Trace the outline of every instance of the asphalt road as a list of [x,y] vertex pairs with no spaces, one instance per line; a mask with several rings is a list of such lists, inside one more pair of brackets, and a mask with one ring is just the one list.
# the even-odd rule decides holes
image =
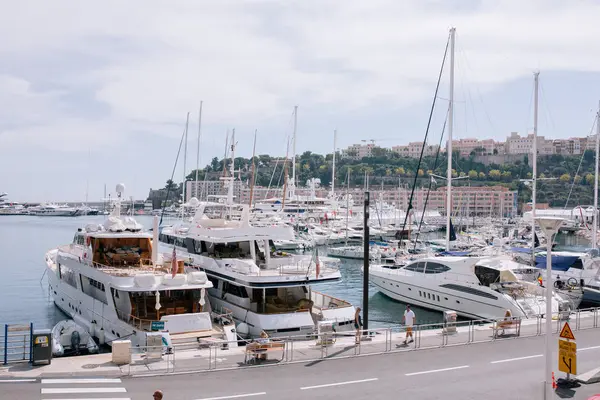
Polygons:
[[[387,399],[391,398],[434,399],[542,399],[544,362],[543,353],[544,337],[532,337],[519,339],[426,350],[271,367],[189,374],[138,378],[83,380],[79,378],[35,381],[18,383],[0,381],[0,399],[108,399],[113,400],[136,399],[151,399],[154,389],[162,389],[166,400],[285,399]],[[600,335],[598,330],[577,331],[579,373],[600,366]],[[600,393],[600,383],[561,393],[562,398],[586,399],[593,394]],[[557,379],[565,375],[558,371],[555,353],[554,365]]]

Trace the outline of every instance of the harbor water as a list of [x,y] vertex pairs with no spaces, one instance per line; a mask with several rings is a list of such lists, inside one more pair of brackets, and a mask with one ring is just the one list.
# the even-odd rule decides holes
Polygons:
[[[104,220],[105,216],[65,217],[3,216],[0,220],[0,253],[2,257],[3,277],[0,281],[0,324],[20,324],[32,322],[36,328],[51,328],[57,322],[67,317],[55,307],[48,292],[47,282],[44,276],[46,268],[44,258],[45,253],[56,246],[71,243],[76,230],[88,224],[98,224]],[[357,306],[362,306],[363,276],[361,271],[362,261],[343,260],[341,267],[343,281],[317,285],[314,289],[335,297],[346,300]],[[371,328],[395,325],[401,322],[406,305],[393,300],[378,292],[373,285],[369,290],[369,319]],[[419,324],[440,322],[443,318],[441,313],[413,307]],[[586,245],[582,238],[572,235],[561,237],[560,243],[572,248]],[[137,220],[149,229],[152,224],[152,216],[136,216]]]

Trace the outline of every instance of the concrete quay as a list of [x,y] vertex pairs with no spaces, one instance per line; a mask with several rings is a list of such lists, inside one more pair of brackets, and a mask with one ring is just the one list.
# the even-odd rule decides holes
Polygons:
[[[507,330],[506,335],[495,338],[490,324],[481,325],[471,322],[460,323],[455,334],[444,335],[440,329],[420,329],[415,331],[415,341],[407,346],[403,345],[404,333],[396,329],[375,330],[371,340],[354,345],[354,335],[338,337],[333,345],[320,346],[314,341],[286,341],[285,352],[271,352],[267,361],[254,366],[244,363],[244,347],[223,350],[219,348],[181,351],[155,362],[145,362],[141,354],[134,354],[131,365],[112,365],[112,354],[105,354],[54,359],[51,365],[34,367],[24,364],[16,364],[0,371],[0,393],[21,389],[20,399],[39,398],[43,388],[97,387],[107,382],[109,389],[118,385],[126,390],[119,399],[150,398],[152,388],[160,388],[167,394],[166,398],[189,399],[218,399],[252,397],[301,399],[308,395],[319,398],[347,397],[352,398],[384,398],[396,394],[431,399],[452,397],[498,399],[542,399],[544,326],[544,319],[522,321],[520,336]],[[600,314],[580,312],[568,321],[575,332],[578,348],[578,372],[582,373],[600,366]],[[582,386],[566,393],[566,397],[587,399],[587,395],[600,393],[600,384]],[[557,336],[563,322],[553,321],[553,336]],[[557,379],[565,375],[558,372],[558,362],[554,353]],[[55,383],[49,383],[48,379],[56,379]],[[275,361],[283,355],[283,361]],[[113,392],[110,398],[117,398]]]

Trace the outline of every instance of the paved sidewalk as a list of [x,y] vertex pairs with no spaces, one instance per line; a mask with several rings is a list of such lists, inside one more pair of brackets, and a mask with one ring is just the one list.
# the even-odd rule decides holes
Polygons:
[[[273,351],[268,354],[268,360],[260,362],[256,365],[274,365],[301,362],[317,362],[322,359],[418,350],[501,340],[538,336],[545,332],[545,319],[522,320],[519,337],[514,330],[507,330],[504,335],[494,338],[492,324],[477,325],[470,321],[458,322],[455,333],[443,334],[442,324],[416,328],[414,332],[414,342],[404,345],[405,332],[402,328],[388,329],[373,329],[371,335],[364,335],[360,345],[355,345],[354,332],[347,332],[336,336],[335,343],[327,346],[318,345],[316,340],[286,341],[285,351]],[[180,351],[156,361],[146,360],[144,354],[132,354],[132,364],[118,366],[112,363],[112,353],[72,357],[55,358],[50,365],[34,366],[24,363],[0,367],[0,378],[27,378],[57,376],[115,376],[175,373],[245,367],[250,366],[245,362],[245,346],[232,347],[226,350],[220,348]],[[581,312],[577,320],[573,319],[569,323],[577,335],[577,329],[594,329],[599,327],[598,315]],[[563,322],[554,320],[552,332],[555,336],[559,332]]]

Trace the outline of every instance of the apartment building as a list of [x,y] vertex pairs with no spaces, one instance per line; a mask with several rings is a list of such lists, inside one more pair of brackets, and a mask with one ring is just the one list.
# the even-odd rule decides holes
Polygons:
[[378,146],[373,143],[365,143],[361,144],[354,144],[345,149],[341,150],[341,158],[347,158],[355,160],[359,160],[365,157],[371,157],[373,149]]
[[[399,154],[400,156],[414,158],[419,158],[420,156],[423,145],[423,142],[411,142],[407,145],[400,145],[391,147],[392,152]],[[439,149],[439,145],[432,145],[426,144],[423,154],[425,156],[435,156]]]
[[[529,133],[527,136],[520,136],[518,132],[511,132],[511,135],[506,139],[505,150],[506,154],[532,154],[534,135]],[[555,145],[553,140],[545,139],[545,137],[537,135],[537,149],[538,155],[548,155],[555,154]]]

